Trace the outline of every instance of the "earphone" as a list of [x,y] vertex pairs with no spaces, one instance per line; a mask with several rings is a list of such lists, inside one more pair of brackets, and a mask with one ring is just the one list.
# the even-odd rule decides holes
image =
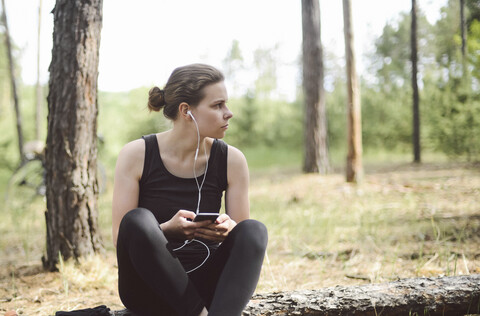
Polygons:
[[[198,125],[195,118],[191,112],[192,111],[188,110],[187,113],[192,119],[196,125],[198,138],[200,137],[199,132]],[[195,154],[194,162],[196,162],[197,158],[198,158],[199,146],[199,141],[198,139],[197,146]],[[194,171],[195,173],[195,169],[194,167]]]
[[196,213],[197,215],[199,212],[199,210],[201,198],[201,191],[203,187],[206,177],[208,169],[208,159],[207,155],[205,141],[204,144],[204,152],[206,161],[206,165],[202,182],[199,184],[196,173],[196,164],[198,157],[199,150],[200,144],[200,134],[198,124],[195,118],[191,112],[192,111],[188,110],[187,113],[192,119],[196,127],[197,133],[197,146],[194,159],[193,170],[195,180],[197,185],[198,191],[198,200],[197,204]]
[[[196,214],[198,214],[201,200],[201,191],[203,187],[206,177],[208,169],[208,159],[205,142],[204,143],[204,151],[205,155],[206,163],[203,179],[200,185],[196,174],[196,164],[198,157],[199,150],[200,144],[200,134],[198,124],[195,118],[189,109],[187,113],[192,119],[195,125],[197,132],[197,147],[195,153],[193,167],[193,172],[195,180],[198,190],[198,199],[197,203]],[[194,268],[186,272],[187,274],[198,269],[206,262],[210,255],[210,250],[208,246],[203,242],[199,240],[194,239],[190,240],[185,240],[184,244],[177,248],[173,249],[174,252],[181,249],[191,242],[195,241],[200,243],[205,247],[207,251],[207,255],[201,264]]]

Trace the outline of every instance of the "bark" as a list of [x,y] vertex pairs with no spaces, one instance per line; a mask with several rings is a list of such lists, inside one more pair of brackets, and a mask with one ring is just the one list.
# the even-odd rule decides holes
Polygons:
[[10,36],[7,19],[5,0],[2,0],[2,5],[3,9],[2,16],[2,20],[5,30],[5,40],[7,51],[9,66],[9,73],[10,77],[12,94],[14,102],[14,106],[16,118],[16,123],[18,144],[20,159],[20,166],[22,166],[26,160],[25,159],[24,151],[23,146],[24,142],[22,128],[22,118],[19,105],[16,82],[16,77],[14,67],[14,63],[12,55],[12,47],[10,39]]
[[417,67],[417,7],[416,0],[412,0],[411,21],[411,51],[412,73],[412,80],[413,102],[413,140],[414,162],[421,162],[420,131],[420,124],[419,101],[419,95],[417,79],[418,68]]
[[45,267],[55,271],[59,253],[66,259],[81,257],[100,251],[102,247],[97,224],[98,210],[97,202],[98,194],[98,186],[96,178],[97,140],[96,134],[97,124],[97,87],[100,32],[102,24],[102,0],[57,0],[54,10],[54,26],[52,60],[49,69],[50,73],[48,103],[48,128],[46,154],[47,210],[46,214],[47,232],[47,254],[43,259]]
[[359,286],[340,286],[315,290],[309,290],[266,294],[254,296],[242,315],[363,315],[367,316],[386,315],[392,316],[399,315],[454,315],[460,315],[480,313],[480,274],[475,275],[435,278],[425,278],[405,279],[388,283],[363,285]]
[[305,130],[304,135],[305,143],[304,172],[319,172],[323,174],[327,173],[330,169],[328,156],[327,129],[324,84],[323,54],[321,40],[320,15],[319,0],[302,0],[302,19],[303,41],[303,86],[305,98]]
[[37,46],[37,71],[36,94],[36,105],[35,128],[35,139],[40,141],[41,137],[42,117],[43,117],[42,104],[42,91],[40,83],[40,55],[41,49],[40,51],[41,45],[41,18],[42,4],[42,0],[39,0],[38,14],[38,18],[37,39],[38,37]]
[[460,23],[461,35],[462,43],[461,47],[462,57],[464,60],[466,56],[466,45],[467,35],[466,28],[465,9],[465,0],[460,0]]
[[[441,315],[446,316],[450,315],[454,316],[480,313],[480,274],[472,275],[435,278],[420,278],[404,279],[393,282],[378,284],[372,284],[357,286],[339,286],[315,290],[308,290],[262,294],[255,295],[244,310],[243,316],[254,316],[313,315],[317,316],[340,315],[353,315],[372,316],[387,315],[391,316],[416,315]],[[112,312],[116,316],[136,316],[126,309]]]
[[354,47],[354,39],[352,23],[351,0],[343,0],[344,26],[345,48],[345,54],[347,69],[347,94],[348,98],[347,111],[347,116],[348,128],[347,133],[348,147],[346,175],[347,182],[360,182],[363,176],[362,153],[361,116],[360,92],[357,73],[356,72],[356,65]]
[[467,28],[465,16],[465,0],[460,0],[460,24],[461,34],[462,44],[461,48],[462,56],[462,73],[463,77],[464,77],[468,76],[467,61],[467,54],[466,50],[467,42]]

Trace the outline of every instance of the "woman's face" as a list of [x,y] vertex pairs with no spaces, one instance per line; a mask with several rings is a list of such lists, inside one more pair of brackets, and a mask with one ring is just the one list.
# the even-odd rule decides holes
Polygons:
[[231,117],[232,119],[233,114],[227,107],[228,96],[224,82],[223,81],[203,87],[205,96],[196,107],[192,108],[191,111],[196,120],[202,137],[208,137],[222,139],[225,135],[226,131],[228,128],[228,122]]

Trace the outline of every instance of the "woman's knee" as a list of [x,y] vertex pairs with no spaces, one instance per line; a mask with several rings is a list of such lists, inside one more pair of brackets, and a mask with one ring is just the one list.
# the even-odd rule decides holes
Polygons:
[[147,229],[149,225],[155,225],[156,221],[154,216],[148,209],[142,208],[135,208],[124,215],[121,221],[119,229],[119,234],[123,231],[127,231],[131,233],[132,231],[143,230]]
[[256,220],[249,219],[241,222],[234,228],[238,230],[239,239],[243,242],[248,246],[257,248],[259,250],[265,250],[267,246],[268,240],[268,232],[266,226],[262,223]]

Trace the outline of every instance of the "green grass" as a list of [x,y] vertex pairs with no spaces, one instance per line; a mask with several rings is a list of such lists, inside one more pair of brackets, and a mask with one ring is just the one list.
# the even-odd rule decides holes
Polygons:
[[253,173],[258,172],[260,173],[267,170],[288,169],[299,169],[303,153],[301,149],[278,148],[262,147],[256,147],[252,148],[247,148],[243,150],[243,152],[248,162],[249,168]]

